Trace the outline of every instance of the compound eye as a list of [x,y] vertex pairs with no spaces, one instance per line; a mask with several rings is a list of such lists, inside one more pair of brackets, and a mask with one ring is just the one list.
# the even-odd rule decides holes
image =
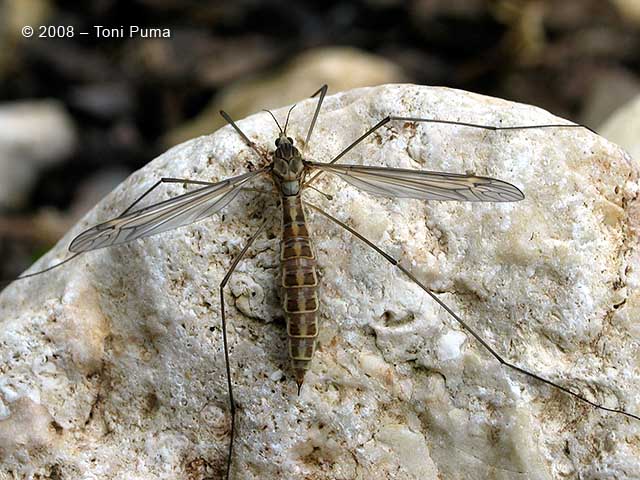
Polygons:
[[291,137],[287,137],[287,139],[289,142],[289,143],[293,144],[293,139]]
[[275,140],[275,144],[277,148],[278,147],[280,143],[281,139],[280,141],[280,138],[278,138]]

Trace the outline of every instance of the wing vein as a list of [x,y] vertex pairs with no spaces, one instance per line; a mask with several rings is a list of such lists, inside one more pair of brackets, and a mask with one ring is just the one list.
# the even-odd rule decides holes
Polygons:
[[81,252],[129,242],[139,238],[147,237],[193,223],[209,216],[224,207],[236,197],[243,184],[266,170],[262,169],[237,176],[219,182],[139,209],[94,226],[78,235],[71,243],[69,250],[73,252]]
[[326,172],[334,173],[347,182],[371,194],[393,197],[402,197],[431,200],[484,202],[488,201],[492,202],[503,201],[508,202],[521,200],[525,197],[518,188],[504,181],[492,178],[479,176],[453,173],[367,166],[327,164],[311,162],[310,166]]

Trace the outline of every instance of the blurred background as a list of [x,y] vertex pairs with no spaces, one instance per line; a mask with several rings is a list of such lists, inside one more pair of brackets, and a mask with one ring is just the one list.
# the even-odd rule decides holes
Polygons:
[[[295,2],[280,0],[193,1],[185,0],[97,0],[82,2],[43,0],[0,0],[0,279],[13,278],[33,262],[102,197],[126,177],[172,145],[211,132],[223,124],[217,112],[222,107],[239,119],[261,109],[282,106],[306,97],[326,82],[331,93],[360,86],[399,82],[449,86],[540,106],[568,119],[589,125],[622,144],[640,137],[638,128],[640,81],[640,0],[334,0]],[[170,38],[130,37],[130,25],[170,32]],[[117,29],[109,38],[97,35],[97,25]],[[24,26],[33,26],[33,37],[25,37]]]

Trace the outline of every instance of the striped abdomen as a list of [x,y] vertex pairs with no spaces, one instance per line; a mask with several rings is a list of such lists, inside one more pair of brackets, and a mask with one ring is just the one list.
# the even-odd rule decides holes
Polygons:
[[318,309],[316,262],[307,226],[300,195],[282,197],[283,207],[283,231],[281,256],[282,268],[283,304],[287,325],[289,353],[298,388],[302,384],[305,374],[309,367],[315,348],[318,331],[316,313]]

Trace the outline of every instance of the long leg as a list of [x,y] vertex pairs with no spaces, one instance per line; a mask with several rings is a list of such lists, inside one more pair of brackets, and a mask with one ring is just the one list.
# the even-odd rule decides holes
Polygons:
[[[463,126],[471,128],[475,128],[493,131],[520,130],[543,128],[584,128],[594,133],[598,133],[588,127],[580,124],[549,124],[499,127],[463,122],[425,118],[390,116],[384,118],[343,150],[327,164],[334,164],[347,153],[369,136],[383,126],[392,121],[420,122],[425,123],[432,123]],[[304,186],[308,186],[325,172],[318,172],[305,182]]]
[[408,117],[391,116],[387,117],[392,121],[402,121],[413,122],[432,123],[463,126],[494,131],[511,130],[519,130],[543,128],[584,128],[593,133],[598,134],[592,129],[586,125],[578,124],[548,124],[534,125],[512,126],[498,126],[500,127],[464,122],[426,118]]
[[56,264],[42,270],[35,272],[21,275],[12,280],[6,280],[0,281],[0,287],[3,287],[13,282],[14,281],[21,280],[36,276],[45,273],[63,265],[69,262],[79,256],[82,252],[78,252],[65,259]]
[[[160,185],[166,183],[177,183],[201,185],[209,185],[213,182],[200,181],[187,179],[165,177],[159,180],[140,196],[120,214],[120,218],[125,215],[144,198]],[[50,271],[67,263],[76,258],[84,252],[78,252],[65,259],[58,263],[39,271],[21,275],[11,280],[6,280],[0,281],[0,288],[6,286],[14,281],[21,280],[33,277]]]
[[186,184],[207,185],[211,185],[214,183],[210,182],[186,179],[164,177],[159,180],[146,191],[139,197],[128,207],[124,210],[120,216],[121,217],[125,215],[137,204],[144,198],[160,185],[166,183],[181,183]]
[[[352,144],[347,147],[333,159],[328,164],[332,164],[336,162],[343,156],[370,135],[390,121],[391,121],[391,117],[387,116],[371,128],[356,140]],[[324,172],[318,172],[304,183],[304,187],[307,187],[320,176]]]
[[343,222],[337,219],[315,205],[305,202],[305,204],[348,231],[362,241],[372,248],[389,262],[401,271],[424,291],[483,346],[501,364],[541,382],[556,388],[596,408],[610,412],[622,414],[626,416],[640,421],[640,416],[632,414],[620,409],[609,408],[596,403],[569,389],[509,362],[496,352],[483,338],[449,307],[421,282],[407,269],[401,265],[398,261],[361,234]]
[[267,221],[264,221],[260,227],[249,240],[241,251],[233,261],[225,276],[219,286],[221,313],[222,332],[223,340],[225,365],[231,415],[231,423],[230,438],[227,461],[226,480],[230,478],[231,463],[232,457],[235,432],[235,423],[236,409],[233,394],[228,347],[224,295],[224,288],[228,282],[232,274],[240,261],[258,236],[265,228]]
[[260,157],[266,161],[270,161],[258,148],[255,143],[250,140],[245,133],[241,131],[241,130],[229,115],[228,113],[221,109],[220,113],[224,120],[232,126],[241,137],[247,145],[255,151]]
[[[319,94],[320,95],[314,115],[312,118],[305,142],[304,147],[306,149],[315,125],[325,96],[329,86],[325,84],[310,97],[312,98]],[[268,160],[263,153],[259,151],[257,147],[236,124],[227,112],[221,109],[220,113],[223,118],[235,129],[249,147],[253,149],[259,156],[268,161]],[[264,110],[273,115],[269,110]],[[287,124],[288,122],[288,115],[287,117]],[[285,130],[286,132],[286,125]]]
[[311,121],[305,141],[304,146],[304,150],[306,150],[308,146],[310,139],[318,117],[322,104],[328,89],[328,86],[325,84],[317,91],[310,97],[312,98],[316,96],[316,95],[320,94],[318,101],[317,106]]

